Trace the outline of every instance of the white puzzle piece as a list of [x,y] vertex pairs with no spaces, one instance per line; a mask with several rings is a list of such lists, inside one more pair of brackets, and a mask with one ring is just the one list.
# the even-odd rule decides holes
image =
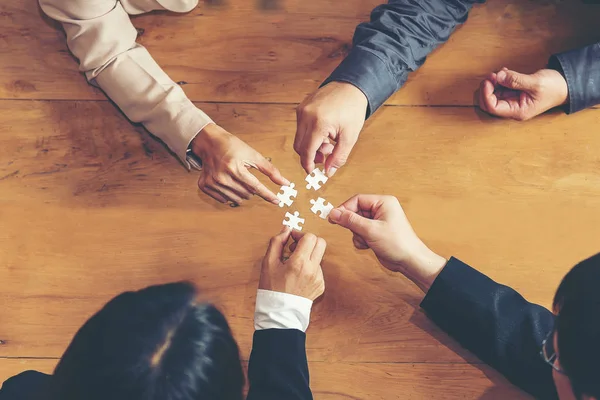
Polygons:
[[299,217],[299,212],[295,210],[294,214],[292,214],[288,212],[286,212],[285,216],[288,220],[284,219],[283,224],[293,229],[300,231],[303,229],[300,225],[304,223],[305,221],[306,220]]
[[312,189],[317,190],[321,188],[321,184],[324,184],[329,179],[323,171],[317,168],[316,169],[312,171],[312,173],[308,175],[305,179],[308,184],[306,187],[308,189]]
[[287,207],[291,206],[294,200],[291,198],[296,198],[298,192],[294,189],[295,185],[296,184],[292,183],[288,186],[282,186],[280,190],[280,191],[284,193],[278,193],[277,196],[280,201],[279,205],[280,207],[284,207],[284,205],[289,206]]
[[311,199],[310,202],[312,205],[311,210],[314,214],[318,214],[322,219],[327,219],[328,216],[332,209],[334,208],[332,204],[328,202],[326,204],[326,200],[320,197],[316,200]]

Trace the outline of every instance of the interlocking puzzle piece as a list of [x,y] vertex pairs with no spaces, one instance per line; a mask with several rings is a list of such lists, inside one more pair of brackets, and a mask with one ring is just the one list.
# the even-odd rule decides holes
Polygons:
[[331,211],[334,207],[330,202],[324,203],[327,201],[323,198],[319,197],[316,201],[312,199],[311,198],[310,202],[312,205],[311,210],[314,214],[318,214],[322,219],[326,219]]
[[323,171],[317,168],[310,173],[305,179],[308,183],[309,184],[305,187],[308,189],[313,189],[317,190],[321,188],[321,183],[323,184],[329,179]]
[[279,205],[280,207],[284,207],[284,205],[291,206],[293,202],[292,198],[296,198],[298,192],[294,189],[295,185],[296,184],[292,183],[288,186],[282,186],[280,190],[280,191],[284,193],[278,193],[277,196],[280,201]]
[[284,219],[283,224],[293,229],[300,231],[302,230],[302,227],[299,225],[304,223],[306,219],[299,218],[299,212],[295,210],[294,214],[292,214],[288,212],[286,212],[285,216],[288,220]]

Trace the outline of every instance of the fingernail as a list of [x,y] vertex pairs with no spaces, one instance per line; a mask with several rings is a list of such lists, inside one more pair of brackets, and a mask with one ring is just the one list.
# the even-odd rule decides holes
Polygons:
[[340,220],[342,213],[339,209],[334,209],[330,212],[329,217],[329,219],[334,222],[338,222]]
[[500,81],[504,81],[504,78],[505,80],[507,74],[506,73],[504,70],[501,70],[501,71],[497,73],[497,80]]
[[327,172],[328,177],[332,177],[337,171],[338,169],[334,167],[331,167]]
[[273,203],[271,204],[278,205],[280,204],[280,200],[279,199],[275,199],[271,201]]

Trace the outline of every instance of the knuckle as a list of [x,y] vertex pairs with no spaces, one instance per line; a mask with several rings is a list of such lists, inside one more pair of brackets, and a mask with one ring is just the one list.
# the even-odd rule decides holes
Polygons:
[[238,175],[239,171],[239,169],[237,165],[233,163],[228,163],[225,167],[225,172],[229,175]]
[[217,184],[221,185],[225,185],[227,183],[227,179],[225,175],[218,175],[215,177],[213,177],[212,181]]
[[357,221],[359,217],[358,214],[351,212],[347,212],[343,214],[347,215],[346,216],[348,223],[353,224]]
[[306,241],[312,242],[316,242],[317,240],[317,236],[315,234],[311,233],[306,233],[304,237]]
[[528,117],[524,111],[520,111],[515,115],[515,119],[518,121],[524,121],[528,119]]
[[338,155],[336,159],[332,162],[333,166],[338,167],[338,168],[344,166],[347,162],[348,156],[344,155]]
[[301,261],[296,260],[289,265],[289,269],[294,273],[298,275],[302,272],[303,268],[303,262]]

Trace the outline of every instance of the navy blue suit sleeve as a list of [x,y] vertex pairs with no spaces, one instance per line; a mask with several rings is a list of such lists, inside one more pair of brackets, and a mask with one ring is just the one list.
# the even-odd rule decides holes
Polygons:
[[553,329],[555,317],[551,312],[540,306],[528,302],[516,291],[506,286],[499,284],[455,258],[451,258],[431,287],[421,305],[430,318],[441,328],[466,348],[507,377],[514,384],[540,399],[557,399],[552,373],[552,368],[544,362],[539,354],[542,342]]
[[255,332],[249,364],[248,373],[250,386],[247,400],[312,400],[313,398],[310,388],[308,365],[305,346],[306,334],[300,330],[288,329],[269,329]]
[[482,3],[486,0],[389,0],[387,4],[380,5],[374,9],[369,22],[360,24],[356,29],[353,39],[353,48],[350,53],[326,80],[323,85],[335,81],[351,83],[362,91],[368,99],[367,117],[377,110],[383,103],[405,83],[409,73],[416,70],[424,63],[427,56],[440,44],[446,42],[457,25],[466,21],[469,11],[474,3]]
[[36,371],[26,371],[7,380],[2,384],[0,391],[0,400],[43,400],[42,396],[46,394],[49,387],[50,376]]
[[561,73],[567,82],[569,94],[569,102],[566,108],[566,112],[570,114],[595,105],[600,104],[600,43],[597,43],[578,49],[554,55],[550,59],[548,67],[557,70]]

